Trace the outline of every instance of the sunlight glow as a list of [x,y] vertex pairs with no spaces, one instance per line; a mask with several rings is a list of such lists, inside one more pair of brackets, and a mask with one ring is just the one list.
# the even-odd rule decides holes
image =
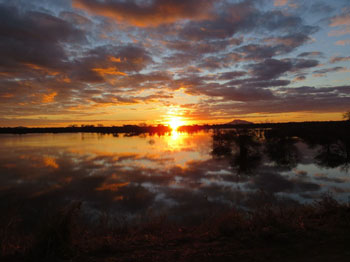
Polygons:
[[173,131],[175,131],[181,126],[185,124],[185,122],[179,117],[173,117],[169,120],[168,124]]

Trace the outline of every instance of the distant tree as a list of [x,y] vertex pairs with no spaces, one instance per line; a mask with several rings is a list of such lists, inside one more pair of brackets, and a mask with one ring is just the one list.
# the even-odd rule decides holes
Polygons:
[[346,121],[350,121],[350,111],[346,112],[343,114],[343,119]]

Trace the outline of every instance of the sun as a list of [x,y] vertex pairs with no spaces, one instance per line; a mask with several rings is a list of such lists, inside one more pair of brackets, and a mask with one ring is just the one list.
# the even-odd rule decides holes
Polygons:
[[185,124],[185,123],[181,118],[177,117],[173,117],[169,120],[168,124],[173,131],[175,131],[181,126]]

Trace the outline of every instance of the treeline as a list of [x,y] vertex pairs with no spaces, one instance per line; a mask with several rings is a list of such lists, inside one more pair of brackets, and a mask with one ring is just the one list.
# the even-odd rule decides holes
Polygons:
[[147,133],[154,134],[162,134],[166,133],[171,132],[171,128],[163,125],[151,126],[126,125],[122,126],[113,126],[109,127],[89,125],[83,125],[79,127],[78,126],[58,127],[31,128],[23,127],[8,127],[0,128],[0,133],[15,134],[40,133],[95,133],[116,134],[120,133],[137,134]]
[[217,129],[242,128],[246,129],[253,128],[268,128],[282,130],[287,130],[294,131],[302,129],[318,130],[321,131],[326,129],[341,128],[341,129],[350,127],[350,121],[312,121],[308,122],[298,122],[276,123],[268,123],[238,124],[240,125],[234,124],[230,124],[208,125],[199,125],[183,126],[179,127],[178,131],[189,132],[194,132],[202,130]]
[[[105,126],[84,125],[80,126],[73,125],[66,127],[45,127],[41,128],[15,127],[6,127],[0,128],[0,133],[15,134],[38,133],[74,133],[78,132],[97,133],[112,133],[117,134],[117,133],[140,134],[145,133],[156,134],[164,134],[172,131],[171,127],[164,125],[151,126],[143,125],[129,125],[105,127]],[[198,125],[182,126],[178,128],[178,131],[183,132],[197,132],[203,130],[227,129],[232,128],[242,128],[246,129],[253,128],[269,128],[279,130],[283,130],[286,132],[294,132],[302,130],[307,130],[321,132],[332,129],[346,129],[350,127],[350,121],[329,121],[325,122],[299,122],[277,123],[268,123],[246,124],[234,125],[236,124],[202,125]]]

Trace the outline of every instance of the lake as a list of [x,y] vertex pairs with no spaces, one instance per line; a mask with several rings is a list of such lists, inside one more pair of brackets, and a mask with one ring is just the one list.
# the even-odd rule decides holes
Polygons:
[[204,131],[192,133],[174,132],[163,135],[98,134],[94,133],[0,135],[0,208],[8,210],[9,207],[18,206],[28,214],[38,214],[48,209],[66,205],[74,201],[81,201],[84,212],[92,219],[97,218],[104,212],[125,219],[139,218],[149,215],[166,215],[175,219],[189,219],[235,207],[248,210],[271,202],[286,205],[317,201],[325,194],[330,194],[339,201],[348,202],[350,197],[349,154],[348,143],[340,140],[331,141],[322,139],[315,140],[292,136],[287,137],[270,134],[268,130],[251,130],[239,131],[238,130]]

